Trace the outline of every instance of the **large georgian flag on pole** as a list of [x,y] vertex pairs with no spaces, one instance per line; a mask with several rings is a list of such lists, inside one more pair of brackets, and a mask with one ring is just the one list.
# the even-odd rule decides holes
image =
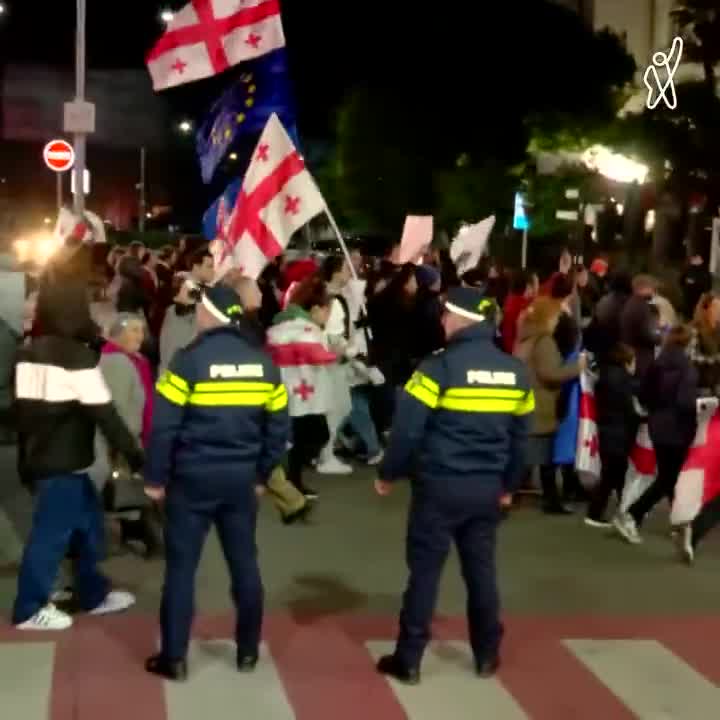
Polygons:
[[156,91],[207,78],[218,74],[237,64],[260,57],[285,45],[279,0],[193,0],[176,13],[165,33],[147,55],[146,61]]
[[325,202],[303,159],[277,116],[273,113],[259,141],[229,221],[219,271],[219,275],[231,269],[238,269],[244,276],[255,279],[273,259],[284,252],[294,233],[317,215],[326,210]]
[[645,492],[655,480],[657,469],[655,452],[650,437],[647,423],[642,423],[638,430],[635,443],[630,455],[627,472],[620,504],[620,510],[625,513]]

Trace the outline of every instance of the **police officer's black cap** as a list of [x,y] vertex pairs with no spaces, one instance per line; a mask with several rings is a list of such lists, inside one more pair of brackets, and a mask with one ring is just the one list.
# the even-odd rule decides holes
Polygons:
[[445,306],[446,311],[476,322],[483,322],[494,315],[495,306],[495,302],[492,298],[488,298],[481,289],[470,287],[453,287],[448,290]]
[[208,287],[203,294],[202,304],[211,315],[221,322],[227,324],[232,322],[244,313],[243,312],[240,299],[236,292],[231,288],[225,285],[219,284],[212,287]]

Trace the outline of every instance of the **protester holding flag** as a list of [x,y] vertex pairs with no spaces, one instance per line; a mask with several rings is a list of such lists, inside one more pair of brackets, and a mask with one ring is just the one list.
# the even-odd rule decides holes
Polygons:
[[648,412],[649,431],[657,461],[657,478],[640,499],[635,502],[626,513],[619,513],[613,523],[617,531],[631,544],[640,544],[642,540],[639,529],[648,512],[664,497],[672,499],[677,481],[697,430],[696,402],[698,397],[698,375],[686,353],[690,338],[690,330],[685,326],[677,326],[668,333],[662,350],[656,361],[651,364],[642,380],[639,396],[640,403]]
[[608,503],[613,490],[620,497],[628,468],[628,461],[638,430],[639,418],[634,400],[638,390],[637,384],[634,380],[635,360],[633,350],[626,345],[618,344],[606,354],[604,363],[599,367],[599,376],[595,386],[595,405],[601,467],[600,481],[592,493],[585,524],[591,527],[606,528],[612,526],[604,519]]
[[553,460],[553,447],[558,424],[558,403],[563,383],[579,377],[586,364],[585,356],[581,355],[577,361],[565,364],[554,337],[562,311],[561,303],[549,297],[543,296],[537,298],[529,308],[519,330],[519,337],[514,354],[527,363],[536,399],[536,409],[533,420],[528,455],[528,466],[539,466],[543,493],[544,513],[558,515],[568,514],[569,510],[561,503],[556,480],[556,466]]
[[318,492],[304,484],[303,470],[315,459],[326,445],[330,436],[327,419],[331,404],[332,383],[329,368],[337,363],[338,355],[327,348],[324,330],[330,315],[332,300],[321,278],[315,275],[302,282],[293,293],[293,302],[277,316],[275,323],[268,331],[268,348],[274,362],[280,369],[289,397],[289,410],[292,421],[292,447],[289,454],[288,478],[308,499],[317,499]]

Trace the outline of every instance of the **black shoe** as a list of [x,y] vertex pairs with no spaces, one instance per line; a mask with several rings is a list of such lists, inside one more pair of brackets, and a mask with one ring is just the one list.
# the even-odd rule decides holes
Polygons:
[[409,685],[418,685],[420,682],[420,672],[418,668],[410,668],[406,666],[393,655],[388,655],[383,657],[378,661],[377,666],[378,672],[384,675],[390,676],[403,683]]
[[257,654],[253,655],[248,655],[238,656],[237,661],[237,668],[239,672],[244,673],[252,673],[256,668],[259,659]]
[[547,515],[558,516],[565,516],[572,515],[573,511],[565,506],[558,503],[559,504],[545,505],[543,508],[543,513]]
[[313,508],[313,503],[308,501],[303,507],[296,511],[282,517],[282,522],[286,525],[292,525],[300,521],[304,522],[308,520],[310,514]]
[[161,655],[157,655],[150,658],[146,661],[145,668],[147,672],[157,675],[172,681],[181,682],[186,681],[188,673],[186,660],[170,661]]
[[476,671],[478,675],[483,678],[491,678],[496,674],[500,667],[501,663],[499,655],[496,654],[476,664]]

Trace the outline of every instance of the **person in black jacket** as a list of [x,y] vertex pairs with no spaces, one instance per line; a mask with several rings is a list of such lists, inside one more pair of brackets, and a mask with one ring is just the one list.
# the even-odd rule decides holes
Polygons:
[[41,294],[38,304],[43,334],[19,352],[15,381],[17,418],[22,450],[21,468],[25,480],[32,485],[36,493],[33,525],[24,553],[18,581],[18,591],[13,612],[13,622],[21,630],[62,630],[72,626],[72,619],[48,602],[62,561],[72,540],[76,561],[76,589],[80,607],[94,614],[105,614],[126,609],[135,603],[130,593],[110,592],[109,582],[98,570],[104,531],[99,497],[86,471],[94,462],[94,444],[96,427],[100,428],[113,448],[126,457],[133,471],[139,470],[143,461],[142,451],[113,406],[111,395],[98,364],[99,354],[87,345],[87,333],[91,324],[88,303],[79,294],[69,295],[64,303],[51,306]]
[[634,400],[637,389],[634,379],[635,361],[633,350],[625,345],[619,344],[606,354],[606,363],[600,366],[598,379],[595,388],[595,396],[601,470],[600,482],[592,494],[585,523],[592,527],[611,527],[604,519],[609,499],[614,490],[620,496],[628,467],[628,460],[637,432],[639,421]]
[[633,348],[636,358],[636,373],[639,378],[643,378],[655,358],[656,349],[660,342],[659,314],[657,308],[652,304],[658,285],[653,277],[645,275],[638,275],[633,280],[633,295],[625,304],[620,317],[620,323],[621,341]]
[[642,542],[638,529],[651,509],[664,497],[672,500],[676,483],[697,430],[698,375],[687,354],[691,331],[685,326],[677,326],[668,333],[663,349],[642,380],[638,399],[648,413],[649,434],[656,454],[657,478],[647,491],[631,507],[627,513],[619,514],[613,523],[618,532],[630,543],[635,544]]

